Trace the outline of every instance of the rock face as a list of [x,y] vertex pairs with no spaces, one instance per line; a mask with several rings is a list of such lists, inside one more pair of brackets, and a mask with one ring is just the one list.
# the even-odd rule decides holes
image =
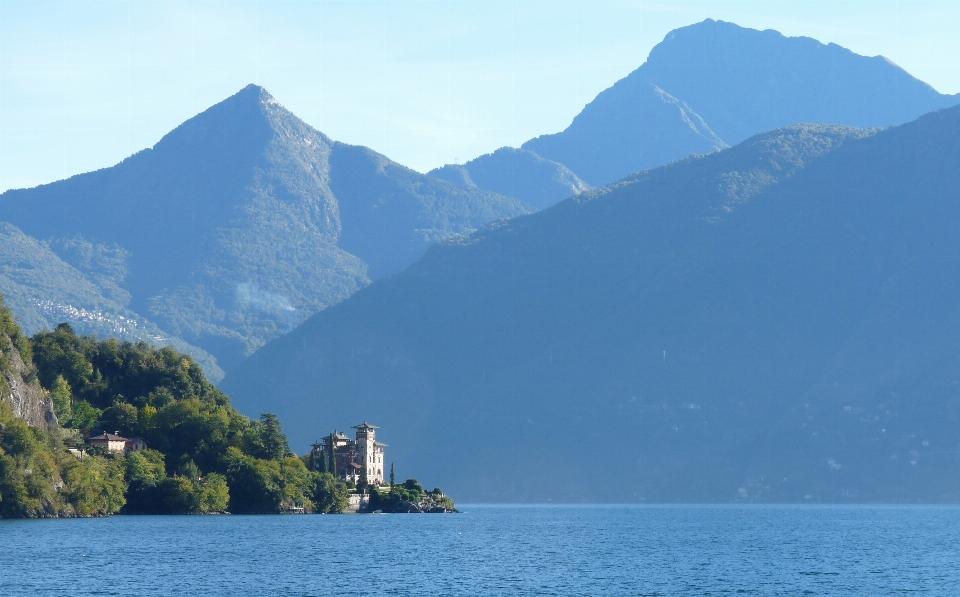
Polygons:
[[607,188],[587,192],[541,212],[488,226],[469,237],[439,245],[400,275],[376,283],[259,351],[223,383],[239,408],[252,413],[268,410],[282,416],[293,445],[307,445],[323,420],[375,418],[406,442],[391,442],[392,457],[467,501],[800,501],[960,501],[960,461],[956,432],[960,414],[960,344],[960,106],[925,115],[913,122],[877,132],[838,126],[796,126],[758,135],[732,148],[639,173]]
[[463,188],[410,170],[369,149],[336,143],[286,110],[263,88],[251,85],[166,134],[154,147],[142,151],[112,167],[32,189],[9,191],[0,196],[0,217],[36,239],[56,239],[48,246],[67,262],[82,264],[69,240],[79,237],[102,246],[115,247],[124,260],[121,269],[98,268],[87,277],[114,283],[118,288],[103,289],[109,295],[126,294],[130,310],[144,315],[165,331],[213,354],[226,370],[263,343],[290,330],[308,316],[346,298],[375,278],[392,274],[413,262],[436,240],[471,231],[493,220],[531,212],[532,208],[515,199],[480,190]]
[[928,112],[960,103],[959,97],[941,94],[885,58],[861,56],[839,46],[803,37],[788,38],[773,30],[759,31],[720,21],[709,20],[672,31],[651,52],[643,66],[598,95],[563,132],[534,138],[521,146],[551,160],[563,163],[592,186],[602,186],[639,170],[659,166],[694,153],[703,153],[738,143],[755,134],[798,123],[841,124],[864,128],[881,127],[908,122]]
[[4,372],[4,376],[7,381],[9,392],[2,398],[11,405],[15,417],[22,419],[32,426],[44,427],[57,424],[57,420],[54,412],[52,400],[49,395],[35,380],[28,382],[23,378],[28,369],[17,351],[13,351],[12,358],[12,368]]
[[40,385],[36,378],[36,373],[32,366],[24,362],[18,345],[26,340],[21,334],[19,327],[15,325],[9,309],[5,306],[2,295],[0,295],[0,399],[10,406],[15,417],[22,419],[31,425],[43,428],[57,423],[50,395]]
[[591,188],[565,165],[543,158],[529,150],[504,147],[490,154],[485,154],[462,165],[447,165],[428,172],[428,175],[448,181],[468,189],[484,189],[519,199],[539,209],[544,209],[568,197],[579,194]]

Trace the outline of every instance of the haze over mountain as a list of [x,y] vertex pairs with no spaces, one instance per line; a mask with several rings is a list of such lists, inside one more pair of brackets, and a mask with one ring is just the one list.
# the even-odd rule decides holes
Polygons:
[[36,240],[8,223],[0,222],[0,286],[7,306],[15,312],[18,322],[26,334],[32,335],[44,329],[53,329],[61,322],[68,322],[77,333],[105,337],[113,337],[132,342],[145,341],[157,346],[170,346],[193,357],[218,382],[225,374],[210,354],[160,329],[153,323],[124,307],[130,302],[130,295],[120,287],[126,275],[124,252],[119,247],[92,243],[80,237],[64,239],[52,244],[65,258],[59,257],[49,244]]
[[100,279],[103,291],[128,293],[129,309],[145,315],[171,333],[212,353],[227,368],[264,342],[285,332],[310,315],[347,297],[374,278],[395,273],[418,258],[436,240],[472,230],[495,219],[529,213],[532,208],[515,199],[480,190],[464,188],[414,172],[366,148],[334,142],[290,113],[262,88],[252,85],[179,126],[156,144],[112,167],[32,189],[9,191],[0,196],[0,217],[37,239],[51,239],[50,248],[65,257],[63,240],[78,237],[117,248],[123,278],[99,270],[87,277]]
[[487,190],[517,198],[539,209],[551,206],[563,199],[580,193],[591,188],[564,165],[545,159],[530,151],[507,147],[503,147],[490,154],[480,156],[461,165],[448,165],[429,171],[428,175],[445,180],[466,188]]
[[960,211],[960,108],[951,108],[883,132],[805,124],[762,134],[730,149],[643,172],[604,189],[587,192],[539,213],[491,225],[468,237],[438,245],[399,276],[379,281],[264,347],[222,384],[242,410],[278,412],[295,445],[304,445],[340,422],[366,419],[380,425],[394,460],[443,482],[465,500],[529,501],[955,501],[960,498],[960,453],[956,431],[960,405]]
[[941,94],[885,58],[860,56],[835,44],[826,45],[807,37],[786,37],[773,30],[759,31],[720,21],[708,20],[672,31],[651,51],[646,63],[592,100],[564,131],[531,139],[521,147],[565,165],[592,186],[601,186],[641,170],[665,164],[695,153],[704,153],[738,143],[758,133],[798,123],[842,124],[865,128],[904,123],[931,111],[960,103],[959,97]]

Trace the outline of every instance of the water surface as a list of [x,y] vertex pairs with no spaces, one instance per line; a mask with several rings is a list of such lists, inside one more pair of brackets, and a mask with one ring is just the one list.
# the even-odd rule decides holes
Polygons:
[[121,595],[125,597],[153,595],[309,596],[332,595],[851,595],[960,595],[960,506],[465,506],[463,515],[197,516],[169,517],[114,516],[107,519],[0,521],[0,595]]

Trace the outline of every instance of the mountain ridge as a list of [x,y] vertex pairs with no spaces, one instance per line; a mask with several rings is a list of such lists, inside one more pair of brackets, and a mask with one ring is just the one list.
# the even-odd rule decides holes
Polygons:
[[[694,137],[684,142],[675,135],[683,128],[667,114],[655,115],[651,107],[636,109],[637,103],[648,99],[651,85],[670,95],[698,116],[724,145],[734,145],[757,133],[799,123],[841,124],[863,128],[882,127],[912,120],[925,113],[960,103],[960,97],[941,94],[884,57],[864,57],[835,44],[823,44],[809,37],[787,37],[773,30],[758,31],[722,21],[708,20],[674,30],[653,48],[644,64],[595,97],[563,132],[533,138],[521,146],[546,158],[563,163],[593,186],[603,186],[631,173],[705,151]],[[667,151],[659,151],[657,145],[673,143]]]
[[[517,200],[483,191],[466,189],[416,173],[371,150],[334,142],[286,110],[263,88],[252,85],[180,125],[152,146],[111,167],[32,189],[8,191],[0,195],[0,219],[9,221],[32,237],[56,240],[81,235],[95,242],[120,247],[127,257],[122,289],[131,295],[130,307],[177,336],[213,354],[227,368],[267,340],[282,334],[311,314],[344,299],[375,277],[394,273],[417,258],[435,239],[470,231],[493,219],[526,213],[533,209]],[[346,241],[362,258],[339,246]],[[372,245],[357,240],[359,235],[375,239]],[[387,210],[394,218],[377,216]]]
[[561,200],[591,188],[568,168],[560,163],[545,159],[528,150],[504,147],[491,153],[480,156],[461,165],[446,165],[427,172],[429,176],[446,180],[464,188],[484,189],[520,199],[539,209],[544,209]]
[[[262,349],[223,382],[241,409],[301,413],[289,430],[293,441],[306,441],[312,420],[366,416],[416,441],[394,449],[470,499],[498,501],[806,501],[954,501],[960,490],[950,471],[960,470],[960,460],[924,458],[925,446],[951,446],[950,427],[960,414],[960,353],[949,339],[960,319],[943,291],[922,298],[936,281],[960,292],[960,279],[952,272],[960,257],[951,227],[960,221],[960,211],[949,197],[960,189],[959,107],[885,130],[807,124],[762,134],[732,148],[635,174],[614,185],[582,193],[542,212],[488,225],[474,234],[439,244],[401,275],[378,282]],[[595,487],[595,465],[609,462],[610,432],[621,454],[618,483]],[[922,327],[911,313],[937,313]],[[926,371],[906,363],[936,364]]]

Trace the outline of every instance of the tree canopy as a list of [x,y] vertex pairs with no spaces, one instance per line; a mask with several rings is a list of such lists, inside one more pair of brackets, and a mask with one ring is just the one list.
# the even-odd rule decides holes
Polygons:
[[[328,473],[312,471],[291,452],[279,418],[267,413],[254,422],[231,407],[228,397],[206,379],[194,360],[172,349],[78,336],[67,323],[27,339],[0,302],[0,368],[5,372],[14,349],[35,365],[36,382],[50,392],[61,427],[37,428],[15,418],[6,402],[0,402],[0,517],[104,515],[122,511],[133,513],[282,512],[286,511],[341,512],[348,503],[346,486]],[[104,432],[144,439],[149,449],[121,454],[91,448],[84,438]],[[87,450],[81,460],[67,449]]]

